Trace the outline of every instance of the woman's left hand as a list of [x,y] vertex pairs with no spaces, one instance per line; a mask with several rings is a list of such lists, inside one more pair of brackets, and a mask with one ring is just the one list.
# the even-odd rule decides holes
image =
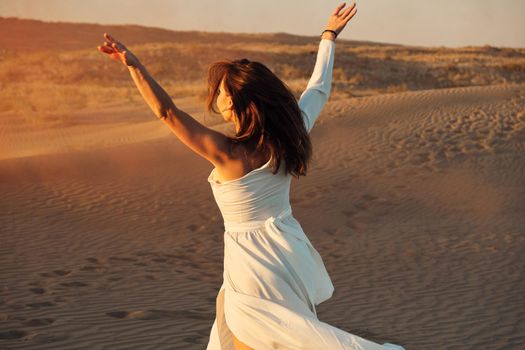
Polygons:
[[127,66],[137,67],[140,63],[137,57],[128,49],[120,42],[116,40],[108,34],[104,32],[105,41],[103,46],[98,46],[97,49],[101,52],[109,55],[109,57],[119,62],[123,63]]
[[346,5],[344,2],[338,6],[330,17],[326,26],[326,29],[335,31],[338,34],[343,30],[348,22],[353,18],[357,11],[356,3],[355,0],[348,8],[344,9]]

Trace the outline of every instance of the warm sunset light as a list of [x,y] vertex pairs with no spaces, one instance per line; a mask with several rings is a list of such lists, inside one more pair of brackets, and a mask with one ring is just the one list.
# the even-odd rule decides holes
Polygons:
[[[52,21],[116,24],[133,24],[179,30],[213,31],[255,33],[285,32],[300,35],[317,35],[317,29],[312,24],[324,23],[324,15],[338,2],[328,1],[271,0],[259,1],[231,0],[215,1],[151,0],[90,0],[1,0],[0,5],[0,16],[7,17],[11,16]],[[355,18],[352,30],[342,33],[342,38],[409,45],[444,46],[489,45],[511,47],[525,47],[525,22],[521,16],[525,11],[525,0],[461,0],[424,1],[418,0],[367,0],[360,3],[360,16]]]
[[299,1],[55,0],[4,0],[0,2],[0,316],[0,349],[81,349],[332,350],[521,349],[525,336],[522,323],[524,227],[525,169],[525,52],[524,1],[457,1],[363,0],[359,2]]

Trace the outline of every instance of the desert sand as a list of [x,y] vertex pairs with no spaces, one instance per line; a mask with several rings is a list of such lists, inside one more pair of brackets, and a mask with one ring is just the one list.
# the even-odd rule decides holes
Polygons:
[[[330,103],[312,133],[315,154],[310,174],[292,184],[292,205],[294,213],[323,257],[336,289],[333,298],[319,306],[319,318],[343,329],[379,341],[394,341],[412,349],[517,348],[525,339],[522,319],[524,282],[523,275],[525,96],[522,86],[491,86],[390,94]],[[160,130],[149,140],[132,137],[136,133],[155,134],[148,122],[131,129],[98,127],[100,132],[113,133],[114,146],[94,147],[89,142],[84,149],[0,160],[2,244],[0,259],[2,283],[0,346],[9,348],[62,349],[130,348],[203,349],[214,315],[214,297],[222,279],[222,222],[206,179],[212,166],[187,150],[175,137]],[[99,137],[101,133],[85,128],[83,138]],[[65,139],[47,137],[51,150]],[[73,137],[79,131],[63,129],[64,134]]]
[[[291,198],[293,213],[323,258],[335,286],[334,296],[317,307],[320,320],[374,341],[399,343],[409,349],[520,349],[525,342],[523,311],[525,304],[525,83],[504,83],[391,92],[379,91],[370,96],[351,96],[335,92],[311,133],[315,153],[308,176],[293,180]],[[35,121],[20,118],[21,111],[7,108],[0,115],[0,349],[205,349],[215,314],[215,297],[222,280],[223,224],[206,178],[213,166],[190,151],[143,105],[117,101],[78,109],[72,118]],[[229,133],[230,127],[218,123],[219,116],[204,116],[201,96],[175,98],[176,104],[215,129]]]

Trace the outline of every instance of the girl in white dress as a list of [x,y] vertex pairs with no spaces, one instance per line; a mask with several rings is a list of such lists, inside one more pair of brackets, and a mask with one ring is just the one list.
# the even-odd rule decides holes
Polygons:
[[208,178],[214,196],[224,220],[224,265],[223,282],[217,295],[216,316],[211,329],[207,350],[274,349],[334,350],[351,349],[375,350],[386,349],[404,349],[398,345],[387,343],[380,345],[322,322],[317,318],[315,306],[332,296],[334,288],[320,256],[292,214],[289,198],[291,177],[305,175],[312,151],[309,133],[330,95],[336,38],[357,11],[354,3],[346,9],[343,2],[331,15],[320,42],[315,67],[306,89],[297,102],[286,85],[261,63],[242,60],[216,62],[210,67],[208,77],[208,108],[221,114],[226,121],[235,123],[235,136],[228,136],[206,127],[175,106],[171,98],[155,81],[136,57],[121,43],[105,33],[106,42],[98,49],[127,66],[140,92],[155,114],[191,149],[211,162],[214,167]]

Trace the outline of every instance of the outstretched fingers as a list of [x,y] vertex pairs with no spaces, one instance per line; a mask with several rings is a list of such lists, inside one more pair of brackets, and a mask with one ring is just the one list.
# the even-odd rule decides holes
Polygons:
[[352,4],[341,13],[342,18],[343,17],[348,16],[351,11],[355,9],[356,5],[355,1],[353,4]]
[[112,47],[111,43],[105,41],[103,46],[97,46],[97,49],[102,52],[105,53],[110,54],[112,54],[118,51],[116,49]]
[[353,0],[349,7],[345,8],[346,4],[347,3],[343,3],[337,7],[333,13],[330,17],[328,21],[327,28],[335,31],[337,36],[344,28],[351,18],[355,15],[357,11],[356,2],[357,1]]
[[111,47],[105,46],[98,46],[99,51],[109,54],[111,54],[115,52]]
[[125,51],[126,49],[124,45],[114,38],[107,33],[104,33],[104,37],[109,41],[109,43],[105,44],[112,48],[116,51],[118,52],[121,51]]
[[335,16],[339,17],[344,18],[350,15],[355,8],[356,10],[356,3],[354,0],[354,2],[350,4],[350,6],[343,11],[342,11],[345,6],[346,6],[346,3],[343,3],[338,6],[334,11],[332,15]]
[[333,16],[338,16],[340,11],[345,7],[346,3],[344,3],[340,4],[335,10],[334,9]]
[[342,18],[344,21],[348,21],[355,15],[357,11],[357,7],[353,6],[355,7],[350,8],[343,14]]
[[116,42],[116,40],[111,36],[107,33],[104,33],[104,35],[105,39],[111,42]]

